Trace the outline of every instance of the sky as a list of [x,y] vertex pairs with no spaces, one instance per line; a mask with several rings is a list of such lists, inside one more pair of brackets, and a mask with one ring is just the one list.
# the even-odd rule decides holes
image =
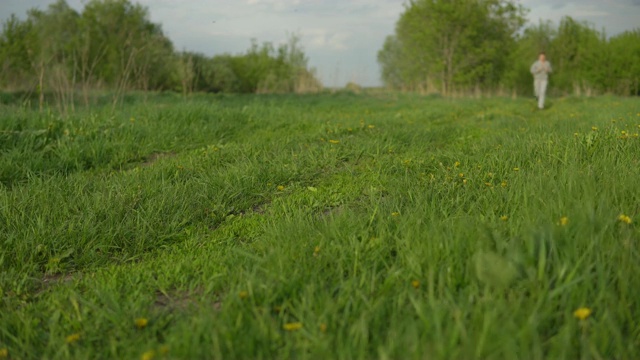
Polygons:
[[[405,0],[136,0],[149,9],[151,20],[162,25],[164,32],[173,42],[176,49],[200,52],[209,55],[244,52],[249,46],[252,38],[260,42],[268,41],[278,44],[284,42],[292,34],[299,35],[311,66],[315,68],[325,86],[340,87],[351,81],[364,86],[375,86],[380,84],[379,69],[376,58],[386,36],[393,33],[396,21],[404,8]],[[557,23],[562,17],[568,15],[578,20],[589,21],[599,29],[605,29],[609,36],[640,26],[640,0],[517,0],[529,10],[527,17],[530,23],[537,23],[541,20],[551,20]],[[28,8],[45,9],[54,0],[0,0],[0,22],[14,13],[23,18]],[[74,9],[81,10],[86,0],[66,0]]]

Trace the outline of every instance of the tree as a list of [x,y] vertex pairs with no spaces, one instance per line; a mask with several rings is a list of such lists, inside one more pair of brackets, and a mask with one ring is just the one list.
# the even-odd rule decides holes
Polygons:
[[[396,26],[395,38],[391,38],[379,54],[384,73],[397,75],[402,73],[403,84],[409,83],[409,87],[432,87],[434,83],[445,94],[471,87],[488,87],[497,84],[507,65],[508,51],[513,48],[516,33],[524,23],[524,9],[509,0],[411,0],[407,5]],[[391,71],[389,64],[399,65],[403,68],[398,71]]]
[[28,51],[33,71],[38,75],[38,89],[40,110],[44,104],[44,93],[48,88],[54,93],[58,104],[66,110],[73,107],[74,82],[77,59],[77,55],[75,51],[76,38],[78,31],[78,13],[74,10],[63,0],[59,0],[50,5],[46,11],[30,10],[28,14],[28,20],[31,24],[31,35],[28,39],[29,47]]
[[0,85],[4,88],[19,90],[25,90],[25,84],[31,81],[25,79],[31,79],[31,58],[29,52],[28,40],[32,31],[32,24],[28,21],[21,21],[14,15],[13,15],[3,24],[0,36],[0,66],[2,71],[0,73]]
[[[537,57],[540,52],[550,52],[551,44],[557,33],[556,29],[551,21],[541,21],[536,25],[530,26],[525,29],[522,34],[517,37],[514,49],[510,54],[509,61],[509,65],[506,70],[503,79],[503,86],[514,91],[517,94],[533,94],[532,81],[531,75],[529,71],[532,63]],[[549,53],[552,63],[555,68],[555,58],[553,53]]]
[[608,61],[605,68],[608,69],[606,87],[611,92],[624,95],[640,95],[640,60],[640,29],[636,29],[632,31],[628,31],[611,38],[607,47]]
[[603,85],[606,77],[605,69],[607,61],[606,56],[606,39],[604,33],[597,32],[589,23],[576,21],[570,17],[564,17],[560,23],[556,35],[551,42],[549,51],[554,63],[554,74],[553,79],[554,87],[562,90],[566,93],[573,92],[579,94],[583,92],[589,93],[604,89]]

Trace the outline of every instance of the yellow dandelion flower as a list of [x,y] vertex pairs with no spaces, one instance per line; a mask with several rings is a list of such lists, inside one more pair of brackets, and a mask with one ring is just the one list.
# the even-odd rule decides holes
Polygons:
[[392,212],[392,217],[396,217],[400,215],[400,213],[398,212]]
[[0,348],[0,359],[4,359],[8,358],[8,349],[6,348]]
[[338,140],[329,140],[329,143],[334,144],[338,144],[341,142]]
[[579,136],[579,133],[575,132],[577,133],[574,133],[574,136],[577,136],[575,137]]
[[520,171],[520,168],[519,167],[515,167],[514,169],[513,167],[513,171],[517,171],[515,172]]
[[467,184],[467,179],[463,179],[463,184]]
[[156,355],[155,351],[154,350],[150,350],[145,352],[144,352],[141,357],[141,360],[151,360],[155,359]]
[[506,188],[508,185],[509,184],[505,181],[504,181],[502,182],[501,183],[501,187]]
[[371,129],[375,128],[375,125],[368,125],[368,128]]
[[460,173],[459,176],[460,178],[464,178],[464,173]]
[[559,223],[560,226],[566,226],[569,222],[569,221],[568,217],[564,216],[560,218]]
[[592,310],[589,308],[585,307],[581,307],[574,311],[573,315],[580,320],[584,320],[586,319],[592,314]]
[[76,342],[80,340],[80,335],[79,333],[76,333],[69,335],[65,338],[65,342],[68,344],[71,344]]
[[458,167],[462,164],[458,161],[457,161],[454,163],[454,167]]
[[167,345],[162,345],[161,347],[160,345],[159,351],[161,355],[166,355],[168,354],[170,349],[169,348]]
[[283,329],[287,331],[295,331],[299,330],[303,327],[302,323],[298,322],[295,322],[291,323],[287,323],[283,325]]
[[317,245],[314,249],[313,257],[314,256],[318,256],[320,251],[320,247],[318,246]]
[[592,131],[597,131],[598,129],[598,128],[594,126],[590,129],[592,129]]
[[249,293],[246,291],[240,291],[239,294],[239,296],[241,299],[245,299],[249,297]]
[[413,280],[411,283],[412,287],[415,287],[413,288],[418,289],[420,286],[420,282],[417,280]]
[[321,323],[319,327],[321,332],[325,333],[327,330],[327,325],[325,323]]
[[145,318],[136,318],[134,322],[136,327],[139,329],[141,329],[145,328],[148,324],[148,320]]
[[632,222],[632,221],[631,217],[627,216],[628,215],[620,214],[618,218],[619,221],[627,224],[631,224]]
[[506,215],[504,215],[500,217],[500,220],[505,221],[506,221],[510,218]]
[[279,185],[278,187],[277,185],[277,190],[280,191],[284,191],[285,187],[283,185]]

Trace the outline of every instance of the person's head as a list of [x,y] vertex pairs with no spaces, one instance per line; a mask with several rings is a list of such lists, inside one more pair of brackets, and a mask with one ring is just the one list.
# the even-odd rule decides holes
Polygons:
[[546,61],[546,56],[545,52],[540,52],[538,58],[538,60],[542,62]]

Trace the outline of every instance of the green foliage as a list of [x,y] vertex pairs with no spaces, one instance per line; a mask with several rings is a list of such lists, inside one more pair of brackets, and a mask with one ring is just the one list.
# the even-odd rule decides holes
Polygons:
[[640,57],[640,29],[625,32],[610,39],[606,49],[608,53],[608,63],[605,68],[607,73],[606,82],[606,89],[610,92],[625,95],[633,95],[640,96],[640,62],[636,60]]
[[[511,1],[494,0],[488,1],[470,0],[452,1],[411,0],[397,23],[395,37],[388,38],[379,56],[383,70],[383,76],[388,85],[397,85],[398,77],[402,78],[403,83],[410,88],[428,88],[438,89],[446,95],[461,89],[477,86],[483,88],[495,86],[498,82],[507,65],[508,52],[512,47],[514,35],[524,23],[523,9]],[[392,68],[398,66],[409,67],[399,71]]]
[[564,17],[557,26],[549,22],[541,22],[518,31],[523,24],[524,10],[509,1],[486,1],[476,0],[454,1],[441,1],[416,0],[411,1],[397,23],[395,35],[388,38],[377,56],[382,69],[382,79],[389,88],[438,92],[446,94],[456,90],[469,91],[474,89],[489,90],[512,90],[519,94],[529,94],[533,91],[529,69],[539,51],[545,51],[554,68],[554,73],[551,79],[550,91],[557,94],[584,94],[611,93],[623,95],[637,95],[640,82],[640,70],[638,66],[638,30],[630,31],[608,39],[603,32],[596,30],[590,23],[576,21],[570,17]]
[[246,54],[209,57],[187,52],[174,53],[172,42],[162,33],[161,26],[150,21],[147,8],[126,0],[92,0],[86,3],[81,13],[77,13],[63,0],[59,0],[44,11],[30,9],[28,18],[22,22],[14,16],[4,23],[0,39],[0,64],[3,70],[0,76],[0,86],[4,89],[30,91],[39,95],[41,109],[48,93],[54,93],[58,105],[71,109],[76,102],[73,96],[80,88],[85,104],[89,104],[89,91],[100,89],[115,91],[114,104],[127,90],[177,90],[187,94],[195,91],[208,92],[302,92],[310,89],[316,91],[322,87],[308,67],[307,59],[296,35],[291,36],[289,42],[276,48],[269,42],[260,46],[254,41]]
[[3,23],[2,30],[0,34],[0,66],[3,68],[0,76],[0,85],[4,88],[10,88],[29,77],[30,71],[32,67],[30,56],[29,36],[32,32],[32,23],[25,21],[21,21],[13,14],[7,21]]
[[546,112],[535,111],[533,101],[518,99],[451,100],[399,94],[369,96],[343,92],[332,95],[296,96],[194,95],[187,99],[171,94],[134,98],[114,113],[111,106],[80,108],[67,118],[6,104],[0,113],[0,346],[11,359],[134,359],[155,354],[155,359],[376,358],[407,359],[516,359],[639,358],[640,264],[638,258],[640,203],[637,180],[640,176],[640,118],[636,99],[605,97],[586,99],[569,97],[554,101]]

